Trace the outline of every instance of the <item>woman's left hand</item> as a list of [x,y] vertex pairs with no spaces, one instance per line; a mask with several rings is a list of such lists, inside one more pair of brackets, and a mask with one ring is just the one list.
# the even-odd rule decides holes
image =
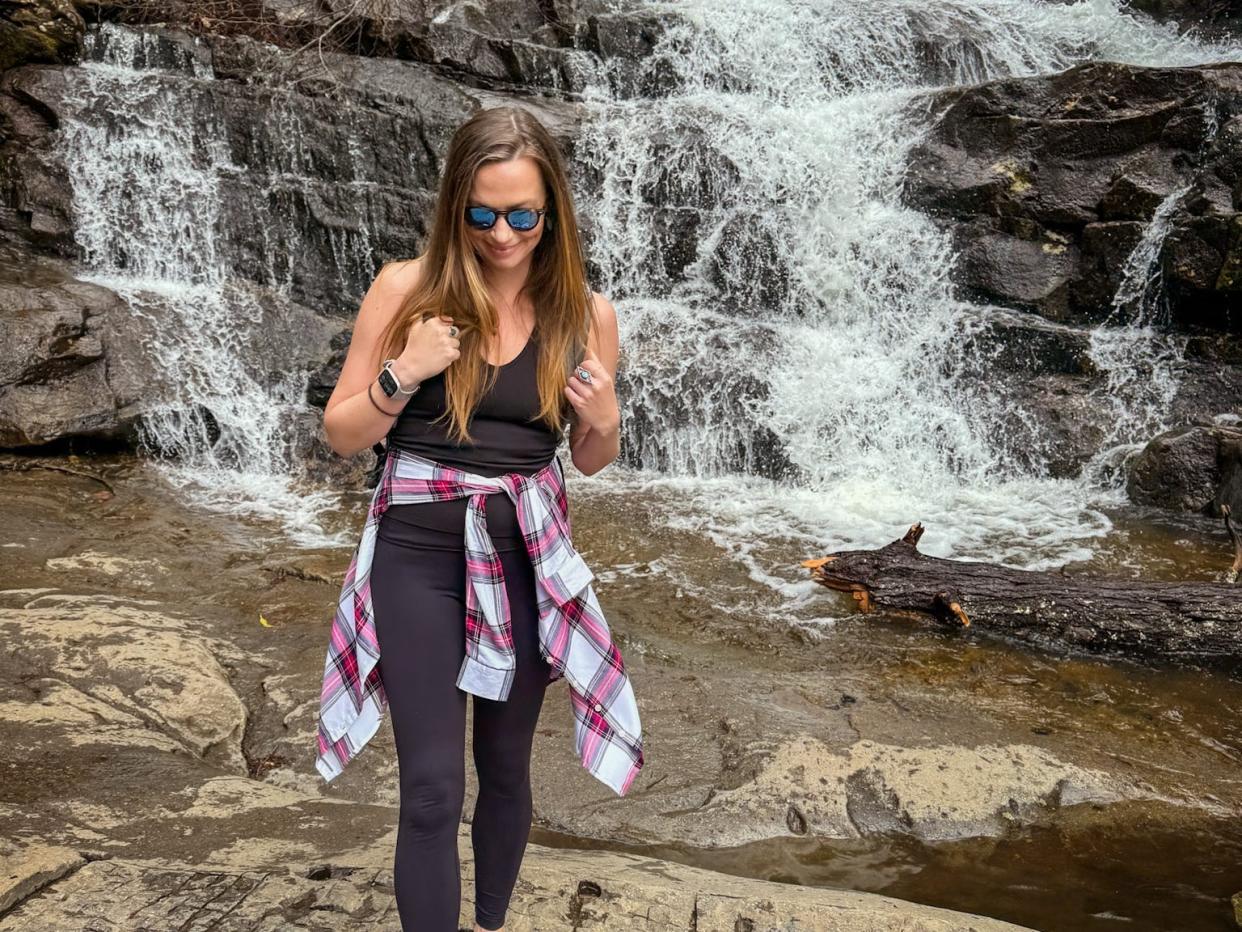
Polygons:
[[573,370],[563,391],[577,413],[580,423],[604,433],[615,431],[619,426],[619,409],[612,378],[592,351],[588,348],[587,355],[580,364],[580,368],[586,369],[591,375],[591,383],[584,382],[577,376],[577,369]]

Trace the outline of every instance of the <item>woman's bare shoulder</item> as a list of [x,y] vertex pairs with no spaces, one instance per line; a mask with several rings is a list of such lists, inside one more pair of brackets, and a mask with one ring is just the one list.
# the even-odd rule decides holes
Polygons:
[[588,347],[611,374],[615,375],[619,351],[619,327],[615,308],[611,301],[601,292],[592,292],[592,322],[588,339]]
[[424,256],[419,256],[414,258],[405,260],[395,260],[386,264],[382,271],[388,276],[394,287],[407,292],[417,283],[422,272]]
[[595,314],[602,322],[607,321],[616,317],[616,311],[614,306],[610,300],[601,292],[596,292],[592,291],[592,296]]
[[601,292],[592,292],[593,318],[591,330],[593,334],[601,335],[605,339],[615,343],[617,338],[618,326],[616,309],[610,300]]

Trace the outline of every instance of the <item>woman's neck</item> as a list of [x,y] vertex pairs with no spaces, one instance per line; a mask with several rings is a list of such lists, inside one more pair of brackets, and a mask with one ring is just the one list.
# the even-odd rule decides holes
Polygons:
[[528,278],[531,264],[529,259],[521,265],[511,269],[502,269],[488,268],[484,269],[484,279],[489,288],[498,299],[501,305],[505,307],[513,307],[516,303],[521,290]]

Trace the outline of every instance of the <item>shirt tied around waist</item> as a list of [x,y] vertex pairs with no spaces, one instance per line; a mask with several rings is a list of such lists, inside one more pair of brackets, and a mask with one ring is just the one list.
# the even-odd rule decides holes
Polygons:
[[586,770],[623,796],[643,765],[641,725],[632,685],[592,587],[593,573],[573,546],[563,468],[558,456],[532,476],[514,472],[492,477],[472,473],[399,448],[389,448],[361,537],[346,575],[331,629],[321,692],[316,768],[330,782],[378,730],[387,702],[377,664],[379,657],[369,579],[379,520],[391,505],[468,498],[464,531],[466,569],[465,656],[457,678],[457,687],[485,698],[505,701],[512,685],[516,662],[502,566],[487,528],[486,497],[503,491],[512,501],[537,582],[540,650],[550,667],[550,681],[566,678],[574,717],[575,750]]

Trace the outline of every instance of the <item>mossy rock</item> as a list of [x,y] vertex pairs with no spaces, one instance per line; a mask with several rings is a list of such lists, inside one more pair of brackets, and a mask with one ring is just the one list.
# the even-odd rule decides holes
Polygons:
[[78,56],[86,23],[69,0],[7,0],[0,7],[0,71],[23,64],[71,64]]

